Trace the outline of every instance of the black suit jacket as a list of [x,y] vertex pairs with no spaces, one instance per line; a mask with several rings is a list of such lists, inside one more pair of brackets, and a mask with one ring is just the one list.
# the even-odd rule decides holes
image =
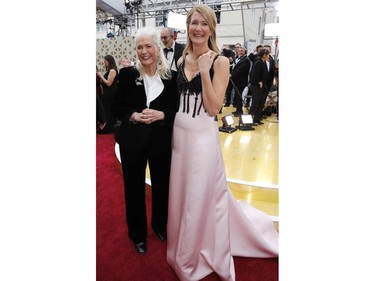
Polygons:
[[[173,59],[172,64],[173,62],[177,70],[178,68],[177,63],[179,58],[182,56],[183,51],[185,47],[185,44],[182,44],[175,42],[174,45]],[[177,71],[175,71],[171,69],[172,75],[175,80],[177,77]],[[171,64],[169,67],[171,68]]]
[[258,56],[255,60],[255,61],[252,68],[250,78],[250,84],[254,86],[259,87],[259,82],[262,82],[264,86],[265,85],[267,80],[268,75],[267,66],[265,62]]
[[146,101],[146,95],[143,80],[139,80],[139,71],[134,67],[129,67],[120,69],[117,90],[112,105],[112,112],[121,122],[121,126],[119,132],[119,143],[121,143],[127,136],[128,142],[133,138],[133,141],[138,142],[152,132],[157,133],[158,129],[168,140],[173,127],[174,118],[176,113],[177,93],[177,84],[175,79],[167,80],[162,79],[164,86],[162,93],[154,100],[150,103],[149,108],[165,112],[165,116],[164,120],[157,121],[149,125],[141,123],[134,124],[132,121],[129,121],[131,115],[135,112],[142,112],[143,109],[147,108]]
[[274,60],[272,56],[269,56],[269,69],[268,73],[267,82],[266,81],[268,91],[270,91],[273,84],[273,82],[275,75],[275,65]]
[[177,64],[178,59],[182,56],[183,51],[185,47],[185,44],[182,44],[175,42],[174,55],[174,61],[176,68],[177,69],[178,69]]
[[242,90],[248,85],[248,78],[250,66],[250,62],[247,56],[245,54],[234,66],[232,70],[231,77],[232,80],[236,87]]

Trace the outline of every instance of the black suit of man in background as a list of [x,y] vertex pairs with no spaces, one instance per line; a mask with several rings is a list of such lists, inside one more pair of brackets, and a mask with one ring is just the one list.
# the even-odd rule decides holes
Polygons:
[[233,112],[234,116],[238,116],[244,113],[242,108],[243,104],[242,93],[244,89],[248,84],[248,80],[250,65],[250,61],[246,54],[246,49],[243,47],[239,47],[238,52],[240,57],[238,61],[234,66],[232,70],[231,77],[231,81],[233,82],[235,91],[234,100],[237,110]]
[[160,34],[162,43],[165,47],[163,50],[171,70],[174,77],[177,77],[177,62],[178,60],[182,55],[185,46],[186,45],[175,42],[174,37],[174,31],[172,28],[166,27],[161,30]]

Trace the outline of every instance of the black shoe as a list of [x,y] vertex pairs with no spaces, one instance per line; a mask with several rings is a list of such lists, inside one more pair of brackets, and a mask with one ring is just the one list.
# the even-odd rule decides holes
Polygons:
[[263,122],[259,121],[257,122],[255,122],[255,124],[260,125],[265,124]]
[[157,236],[160,241],[165,241],[167,239],[167,235],[166,232],[155,232]]
[[138,243],[134,243],[135,245],[135,247],[138,253],[141,254],[145,254],[146,252],[147,247],[146,246],[146,241],[145,241]]

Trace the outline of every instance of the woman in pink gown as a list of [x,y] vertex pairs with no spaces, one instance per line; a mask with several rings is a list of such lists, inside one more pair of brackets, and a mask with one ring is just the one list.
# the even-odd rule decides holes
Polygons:
[[233,256],[270,258],[278,256],[278,234],[271,219],[264,213],[253,208],[245,202],[236,201],[227,185],[216,117],[222,106],[229,79],[229,60],[221,55],[216,43],[216,18],[212,9],[205,5],[197,5],[187,14],[188,43],[182,57],[178,60],[178,86],[180,99],[179,108],[175,119],[172,143],[172,158],[170,182],[167,234],[167,261],[175,271],[180,280],[198,281],[215,271],[222,280],[235,280]]

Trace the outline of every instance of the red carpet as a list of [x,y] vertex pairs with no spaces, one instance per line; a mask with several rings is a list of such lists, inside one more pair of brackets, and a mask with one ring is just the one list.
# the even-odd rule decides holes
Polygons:
[[[96,253],[96,281],[178,281],[178,279],[173,271],[166,262],[166,242],[159,241],[152,231],[149,222],[148,249],[147,254],[143,256],[136,253],[133,243],[127,236],[121,166],[116,157],[114,150],[115,141],[113,135],[97,135],[96,150],[97,155],[96,172],[96,205],[96,228],[97,240]],[[239,258],[235,257],[236,281],[278,281],[278,259]],[[213,273],[202,280],[206,281],[212,281],[221,280]],[[151,200],[148,196],[147,201],[148,220],[150,221]]]

